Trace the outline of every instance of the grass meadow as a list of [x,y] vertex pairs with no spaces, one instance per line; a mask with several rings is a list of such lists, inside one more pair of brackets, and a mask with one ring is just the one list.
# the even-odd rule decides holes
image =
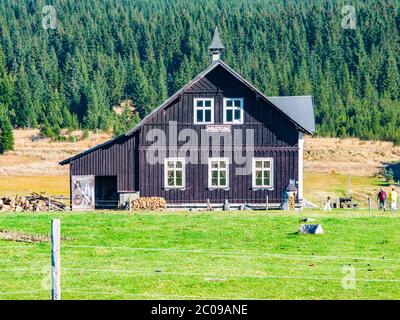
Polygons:
[[[61,242],[62,276],[62,299],[306,299],[400,299],[400,214],[349,210],[328,212],[308,211],[289,213],[275,211],[215,212],[179,212],[137,213],[115,212],[47,213],[0,213],[0,229],[37,234],[49,234],[51,218],[60,218],[62,235],[68,239]],[[0,240],[0,299],[50,299],[50,245],[46,243],[28,243]],[[298,235],[299,217],[312,217],[322,224],[325,233],[321,235]]]

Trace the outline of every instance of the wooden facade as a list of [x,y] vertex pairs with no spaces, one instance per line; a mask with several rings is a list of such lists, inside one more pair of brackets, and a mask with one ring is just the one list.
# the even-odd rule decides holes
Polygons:
[[[226,199],[231,203],[265,204],[267,195],[271,203],[281,204],[284,191],[290,180],[299,181],[299,151],[299,133],[313,133],[302,127],[300,123],[283,111],[221,61],[216,61],[206,70],[179,91],[148,116],[136,127],[124,135],[64,161],[60,164],[70,164],[71,175],[117,176],[117,193],[138,192],[144,197],[157,196],[165,198],[168,204],[205,204],[208,198],[213,203],[223,203]],[[210,189],[208,185],[208,163],[191,162],[185,152],[185,187],[178,189],[165,188],[164,163],[151,164],[147,159],[149,151],[154,149],[152,134],[155,130],[164,132],[166,140],[163,145],[157,145],[157,156],[176,157],[174,150],[181,150],[182,146],[190,146],[191,156],[196,155],[198,160],[214,156],[229,157],[229,187],[221,189]],[[214,98],[214,125],[223,124],[223,98],[243,98],[243,124],[229,124],[229,132],[205,134],[207,125],[194,123],[194,98]],[[244,152],[249,143],[246,134],[251,131],[254,157],[267,157],[273,159],[273,188],[253,188],[251,171],[245,175],[236,175],[236,169],[243,166],[234,162],[231,151]],[[208,149],[211,141],[219,141],[221,147],[213,153]],[[171,135],[171,126],[176,127],[176,133]],[[183,132],[183,139],[176,139]],[[207,144],[200,138],[207,137]],[[223,150],[229,151],[224,155]]]

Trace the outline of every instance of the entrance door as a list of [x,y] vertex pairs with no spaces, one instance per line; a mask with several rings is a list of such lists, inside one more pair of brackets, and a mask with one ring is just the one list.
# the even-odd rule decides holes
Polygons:
[[96,209],[112,209],[117,208],[118,204],[117,180],[117,176],[95,176],[95,205]]

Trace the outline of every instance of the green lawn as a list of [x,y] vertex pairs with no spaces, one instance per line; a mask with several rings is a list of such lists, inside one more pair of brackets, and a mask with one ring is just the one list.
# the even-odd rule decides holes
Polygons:
[[[400,214],[359,211],[338,211],[327,214],[319,211],[305,211],[301,213],[269,212],[235,212],[203,213],[173,212],[131,214],[121,213],[19,213],[0,214],[0,229],[48,235],[50,228],[50,220],[57,217],[61,218],[62,235],[74,239],[62,242],[62,299],[164,299],[203,298],[234,299],[238,298],[271,299],[400,299]],[[33,244],[0,240],[0,299],[49,299],[50,246],[46,243]],[[318,236],[297,235],[299,217],[315,217],[322,223],[325,234]],[[343,268],[349,265],[355,268],[356,276],[355,289],[342,288]]]

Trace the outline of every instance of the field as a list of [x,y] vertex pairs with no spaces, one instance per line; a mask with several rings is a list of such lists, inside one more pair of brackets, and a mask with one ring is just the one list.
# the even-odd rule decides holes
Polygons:
[[[344,139],[330,138],[306,137],[304,157],[304,187],[306,199],[318,205],[328,196],[334,198],[346,195],[347,191],[347,176],[351,176],[351,193],[353,197],[362,207],[367,207],[367,197],[376,198],[377,190],[382,186],[388,186],[380,174],[383,167],[388,164],[400,161],[400,147],[389,142],[375,141],[363,141],[353,138]],[[0,156],[0,195],[19,195],[31,192],[45,192],[51,195],[69,196],[69,189],[68,166],[59,167],[58,162],[64,159],[112,138],[111,133],[100,132],[96,133],[91,132],[88,139],[72,142],[51,142],[47,139],[40,138],[38,129],[14,130],[15,142],[15,150]],[[78,136],[82,133],[78,131],[73,134]]]
[[[14,131],[15,143],[14,150],[6,153],[0,156],[0,196],[9,195],[24,195],[30,192],[44,192],[50,195],[63,196],[69,196],[69,185],[68,166],[60,166],[58,162],[94,146],[107,140],[113,136],[109,133],[101,132],[97,133],[91,132],[88,138],[74,142],[52,142],[47,138],[40,138],[38,129],[19,129]],[[74,134],[79,137],[83,133],[77,130]]]
[[[349,210],[345,211],[335,211],[329,214],[319,211],[304,211],[300,213],[264,212],[201,212],[125,213],[121,212],[6,214],[0,214],[0,229],[19,231],[24,233],[49,234],[51,218],[61,217],[62,236],[69,238],[62,242],[62,299],[209,299],[213,298],[224,299],[248,298],[255,299],[400,299],[400,232],[400,218],[399,214]],[[48,243],[25,243],[0,240],[0,299],[49,299],[49,281],[50,248]],[[300,217],[313,217],[322,223],[325,233],[318,236],[296,234]],[[348,281],[353,274],[357,282]]]

